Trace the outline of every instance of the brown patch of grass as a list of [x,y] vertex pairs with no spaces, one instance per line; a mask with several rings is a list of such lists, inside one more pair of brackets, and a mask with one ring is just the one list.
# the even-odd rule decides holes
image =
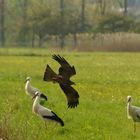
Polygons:
[[6,113],[0,121],[0,139],[5,140],[10,140],[10,120],[8,116],[8,114],[7,115]]

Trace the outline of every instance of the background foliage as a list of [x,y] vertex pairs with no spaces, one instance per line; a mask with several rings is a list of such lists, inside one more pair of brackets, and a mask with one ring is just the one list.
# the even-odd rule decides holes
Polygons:
[[36,46],[43,47],[47,46],[48,47],[59,47],[64,48],[64,46],[72,46],[76,48],[81,45],[79,43],[82,35],[86,38],[87,33],[90,37],[87,40],[88,43],[92,38],[94,42],[97,35],[110,33],[112,35],[117,32],[122,33],[135,33],[139,34],[140,31],[139,28],[140,23],[139,18],[139,14],[140,16],[139,10],[140,2],[135,0],[74,0],[69,1],[63,0],[38,0],[40,1],[32,0],[1,0],[1,4],[0,8],[1,12],[0,17],[0,38],[1,46],[30,46],[34,47]]

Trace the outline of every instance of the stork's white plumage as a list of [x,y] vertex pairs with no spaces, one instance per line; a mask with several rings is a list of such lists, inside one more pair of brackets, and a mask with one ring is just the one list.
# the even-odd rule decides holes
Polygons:
[[136,122],[140,122],[140,107],[135,106],[131,105],[132,97],[131,96],[127,96],[127,103],[128,101],[127,106],[127,113],[128,119],[131,119],[132,118],[134,122],[134,133],[136,130]]
[[35,98],[32,109],[32,111],[41,117],[45,122],[48,121],[53,121],[57,122],[61,124],[61,126],[64,126],[64,124],[63,120],[58,117],[54,112],[49,109],[44,107],[45,106],[40,105],[40,95],[38,91],[34,94],[36,95],[32,98],[34,99]]
[[40,90],[32,86],[31,87],[30,80],[31,82],[31,77],[27,77],[26,79],[25,86],[25,90],[26,94],[30,95],[32,97],[32,99],[37,91],[38,91],[42,98],[45,98],[43,99],[47,100],[47,96],[45,96],[42,92],[41,94]]

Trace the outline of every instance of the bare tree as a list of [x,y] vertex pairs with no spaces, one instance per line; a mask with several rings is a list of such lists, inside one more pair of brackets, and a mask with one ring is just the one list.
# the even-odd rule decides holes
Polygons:
[[2,46],[6,45],[5,44],[5,1],[4,0],[0,0],[0,41]]

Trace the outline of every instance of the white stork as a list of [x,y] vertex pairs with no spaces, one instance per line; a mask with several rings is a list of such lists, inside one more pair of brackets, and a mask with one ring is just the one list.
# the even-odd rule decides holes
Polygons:
[[40,92],[40,90],[32,86],[31,87],[30,80],[31,82],[31,77],[27,77],[25,83],[25,90],[26,94],[30,95],[33,99],[34,96],[36,91],[37,91],[41,94],[39,95],[46,100],[47,100],[47,96]]
[[33,96],[34,101],[32,109],[32,111],[41,117],[45,122],[48,121],[54,121],[60,123],[61,126],[64,126],[64,124],[63,120],[58,117],[54,112],[49,109],[44,107],[45,106],[40,105],[40,95],[38,91],[37,91],[34,96],[34,98]]
[[136,132],[136,122],[140,122],[140,107],[134,106],[131,105],[132,97],[131,96],[127,96],[127,103],[128,101],[127,106],[127,113],[128,119],[131,119],[132,118],[134,122],[134,132]]

